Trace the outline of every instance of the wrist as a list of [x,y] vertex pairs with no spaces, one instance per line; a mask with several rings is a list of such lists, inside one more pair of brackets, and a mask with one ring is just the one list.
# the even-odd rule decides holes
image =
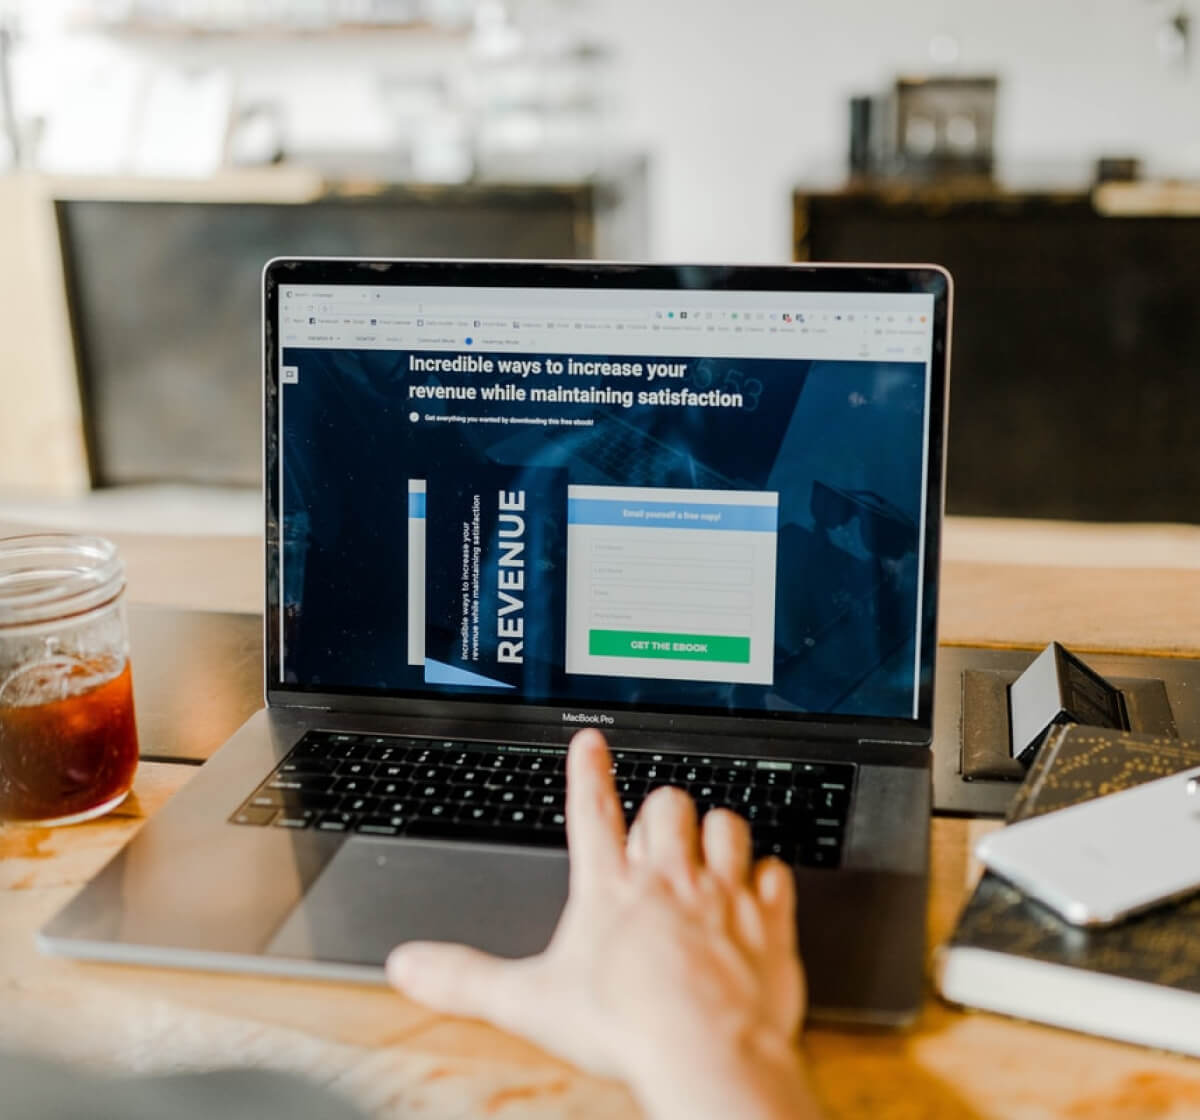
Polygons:
[[802,1120],[820,1115],[808,1082],[801,1052],[794,1042],[759,1027],[746,1026],[706,1039],[702,1045],[689,1048],[676,1041],[671,1045],[672,1056],[652,1055],[659,1060],[641,1063],[628,1082],[648,1118],[663,1120],[686,1117],[690,1120],[736,1116],[741,1120]]

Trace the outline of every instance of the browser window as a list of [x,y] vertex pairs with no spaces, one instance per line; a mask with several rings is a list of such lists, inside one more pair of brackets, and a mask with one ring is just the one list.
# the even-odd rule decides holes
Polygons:
[[281,663],[285,682],[303,687],[522,702],[721,712],[785,712],[910,717],[917,711],[933,296],[918,294],[292,285],[280,289]]

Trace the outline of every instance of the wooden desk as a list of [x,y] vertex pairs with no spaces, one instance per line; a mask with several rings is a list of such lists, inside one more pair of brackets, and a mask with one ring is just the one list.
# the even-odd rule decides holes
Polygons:
[[[133,799],[106,820],[59,831],[0,829],[0,1048],[23,1048],[112,1068],[144,1071],[245,1063],[301,1072],[343,1090],[380,1117],[613,1117],[629,1115],[632,1105],[621,1088],[585,1077],[491,1028],[438,1016],[386,992],[345,986],[66,962],[40,957],[31,935],[194,771],[192,767],[150,763],[140,769]],[[1077,1120],[1200,1114],[1200,1063],[1133,1047],[950,1008],[931,993],[918,1026],[904,1035],[816,1028],[804,1040],[818,1094],[833,1117],[1073,1117]],[[1013,554],[1000,564],[972,557],[973,539],[998,527],[953,523],[948,527],[943,636],[950,640],[1039,644],[1052,635],[1092,649],[1164,649],[1180,655],[1200,654],[1200,570],[1171,550],[1157,548],[1162,567],[1098,567],[1088,559],[1107,554],[1087,528],[1065,527],[1057,548],[1041,544],[1042,563],[1030,565],[1021,543],[1047,528],[1007,527]],[[933,825],[929,952],[947,936],[974,878],[967,852],[984,824],[938,818]],[[152,541],[133,541],[131,596],[167,594],[165,568],[151,568]],[[224,598],[216,593],[207,605],[229,609],[246,605],[238,597],[258,581],[252,566]],[[1195,542],[1194,530],[1168,534],[1175,547]],[[187,566],[192,595],[199,568]],[[178,555],[167,541],[158,556]]]

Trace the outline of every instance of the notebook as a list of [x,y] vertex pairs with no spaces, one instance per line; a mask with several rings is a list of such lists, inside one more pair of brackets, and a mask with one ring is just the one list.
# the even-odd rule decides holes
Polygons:
[[[1200,1056],[1200,896],[1162,907],[1109,928],[1085,929],[1071,925],[994,874],[986,871],[937,960],[937,984],[942,995],[952,1002],[1107,1037]],[[1200,743],[1068,724],[1052,730],[1015,797],[1007,818],[1011,822],[1028,819],[1200,765]]]

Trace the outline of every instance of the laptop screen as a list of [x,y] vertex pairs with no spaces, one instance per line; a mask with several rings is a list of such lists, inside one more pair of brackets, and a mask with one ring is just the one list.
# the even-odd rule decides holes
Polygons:
[[777,290],[711,283],[652,286],[654,269],[630,287],[616,270],[588,275],[561,265],[551,285],[507,265],[498,284],[457,282],[402,273],[314,280],[295,269],[268,285],[277,330],[269,342],[276,550],[272,592],[275,686],[323,693],[456,700],[573,710],[910,721],[920,718],[933,662],[928,548],[937,549],[943,380],[935,375],[935,320],[944,316],[944,280],[928,287],[846,283],[852,268],[823,288],[821,270],[805,269],[806,285]]

